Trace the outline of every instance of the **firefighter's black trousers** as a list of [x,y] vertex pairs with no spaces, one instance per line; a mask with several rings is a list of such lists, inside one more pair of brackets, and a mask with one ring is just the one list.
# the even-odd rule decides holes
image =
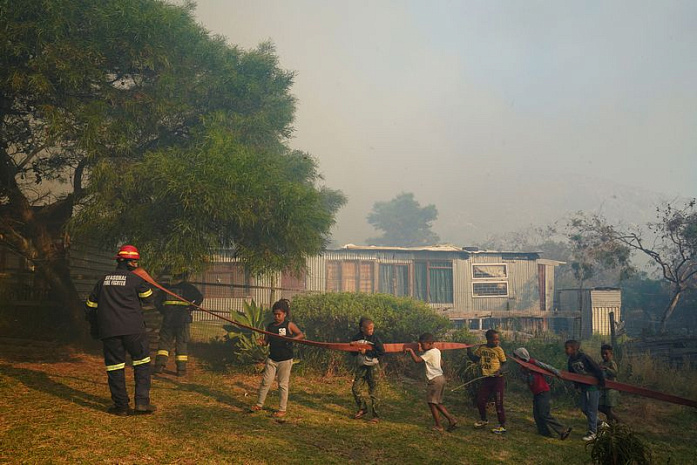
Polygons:
[[147,333],[137,334],[112,337],[103,339],[104,357],[108,375],[108,382],[114,404],[118,409],[126,409],[129,405],[129,396],[126,388],[125,371],[126,352],[130,354],[133,364],[135,384],[135,405],[149,405],[150,401],[149,395],[151,382],[150,375],[150,369],[149,342]]
[[185,323],[178,325],[171,325],[163,324],[160,330],[158,350],[156,361],[156,372],[161,366],[163,369],[167,362],[168,356],[173,344],[174,344],[176,354],[175,359],[178,371],[185,371],[188,360],[188,345],[190,338],[190,323]]

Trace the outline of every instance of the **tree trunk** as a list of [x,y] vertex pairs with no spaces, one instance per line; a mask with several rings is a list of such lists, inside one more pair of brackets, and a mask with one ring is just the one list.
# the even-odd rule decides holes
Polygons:
[[35,269],[50,287],[50,296],[54,301],[59,303],[56,316],[56,334],[61,340],[70,341],[88,337],[85,328],[83,305],[70,275],[67,257],[63,253],[58,257],[54,257],[43,262],[37,260]]
[[[48,286],[51,300],[58,303],[54,319],[50,324],[57,330],[54,335],[63,340],[72,341],[82,334],[87,334],[81,327],[83,312],[78,294],[70,275],[63,233],[65,225],[72,214],[72,197],[70,196],[51,204],[39,207],[32,206],[12,177],[6,183],[9,201],[2,213],[3,224],[0,228],[0,236],[4,242],[33,265],[36,275]],[[5,169],[0,172],[9,171]]]
[[680,299],[683,289],[677,286],[675,287],[674,293],[669,304],[664,311],[661,318],[661,332],[665,334],[667,320],[672,314]]

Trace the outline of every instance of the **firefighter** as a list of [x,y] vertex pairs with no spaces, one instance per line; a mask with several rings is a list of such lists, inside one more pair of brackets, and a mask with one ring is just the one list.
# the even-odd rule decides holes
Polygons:
[[[163,319],[159,335],[159,345],[153,373],[162,373],[166,365],[173,342],[175,346],[175,359],[177,370],[177,376],[185,376],[187,371],[188,353],[188,343],[190,339],[190,324],[192,320],[191,312],[195,307],[174,297],[162,291],[157,300],[156,306],[163,315]],[[188,273],[183,273],[173,278],[173,284],[163,286],[172,292],[197,305],[201,304],[203,300],[203,295],[194,285],[188,282]]]
[[[91,327],[91,334],[93,338],[102,340],[109,387],[114,405],[108,409],[109,413],[119,416],[125,416],[131,413],[146,414],[153,413],[157,409],[150,401],[150,368],[149,343],[142,311],[142,305],[152,300],[153,291],[143,279],[131,272],[137,267],[140,255],[136,247],[124,244],[119,250],[116,256],[117,266],[115,270],[98,281],[86,302],[86,317]],[[126,352],[130,354],[134,371],[135,387],[135,408],[131,412],[125,378]]]

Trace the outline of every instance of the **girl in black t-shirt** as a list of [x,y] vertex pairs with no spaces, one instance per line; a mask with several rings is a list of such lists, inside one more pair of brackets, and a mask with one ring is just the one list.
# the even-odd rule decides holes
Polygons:
[[274,413],[274,417],[280,418],[285,417],[288,397],[288,389],[290,374],[293,363],[293,351],[292,342],[285,338],[304,339],[304,334],[293,322],[289,321],[289,300],[282,299],[273,304],[272,311],[275,320],[267,326],[266,330],[271,333],[277,334],[283,338],[266,335],[259,343],[270,345],[270,353],[266,361],[261,384],[259,388],[257,403],[250,408],[252,412],[262,410],[264,402],[273,381],[277,378],[280,395],[279,410]]

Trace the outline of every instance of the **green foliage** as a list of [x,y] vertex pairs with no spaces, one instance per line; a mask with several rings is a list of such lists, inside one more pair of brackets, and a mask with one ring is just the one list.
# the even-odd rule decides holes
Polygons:
[[599,429],[595,440],[587,444],[586,447],[591,449],[591,458],[594,464],[601,465],[650,465],[653,461],[653,454],[650,445],[635,434],[630,427],[624,424],[612,424],[607,428],[603,428]]
[[[319,178],[314,160],[304,153],[280,148],[247,148],[217,121],[205,122],[199,144],[148,153],[143,160],[132,165],[131,169],[116,172],[109,164],[100,165],[94,172],[95,182],[101,185],[119,185],[122,189],[95,192],[94,203],[84,209],[82,219],[100,217],[98,230],[92,229],[92,235],[103,234],[105,239],[127,234],[140,248],[150,267],[156,269],[166,266],[184,266],[192,261],[203,264],[213,251],[222,246],[234,249],[236,257],[245,263],[252,274],[302,265],[306,256],[319,254],[325,247],[329,227],[334,223],[333,214],[343,202],[343,195],[327,189],[317,190],[313,182]],[[133,214],[135,220],[124,225],[122,217]],[[121,205],[105,212],[104,204]]]
[[368,222],[377,229],[383,231],[383,236],[367,240],[376,245],[397,246],[416,246],[433,245],[439,241],[439,236],[431,230],[432,222],[437,219],[438,212],[434,204],[423,207],[415,200],[413,193],[401,193],[389,202],[376,202],[373,207],[373,211],[367,217]]
[[[259,339],[264,337],[258,333],[251,330],[234,325],[224,325],[223,327],[227,332],[226,338],[232,343],[234,353],[238,362],[244,364],[263,362],[268,355],[268,346],[259,344]],[[242,312],[234,311],[229,312],[231,319],[245,325],[264,330],[271,321],[271,313],[252,301],[251,303],[244,302],[244,309]]]
[[[347,342],[359,331],[358,324],[360,318],[365,316],[373,319],[375,326],[375,332],[383,342],[416,342],[421,333],[430,332],[442,339],[451,322],[446,318],[438,315],[424,303],[405,297],[401,298],[383,294],[341,293],[296,295],[292,303],[292,320],[298,324],[305,334],[307,339],[329,342]],[[341,370],[346,368],[347,356],[342,353],[299,346],[298,351],[312,367],[327,370]]]
[[[193,15],[193,1],[181,6],[157,0],[0,0],[0,92],[2,96],[0,128],[0,204],[3,208],[0,235],[15,250],[37,266],[37,272],[50,278],[60,270],[54,256],[56,239],[69,227],[69,233],[111,250],[119,243],[132,242],[143,254],[142,264],[156,275],[165,268],[199,270],[213,251],[229,246],[254,271],[301,267],[306,256],[318,253],[326,243],[335,214],[345,200],[339,192],[322,187],[316,161],[311,156],[288,148],[296,102],[291,92],[294,74],[281,68],[272,44],[265,43],[249,51],[233,46],[199,26]],[[63,285],[70,290],[72,283],[66,271]]]

